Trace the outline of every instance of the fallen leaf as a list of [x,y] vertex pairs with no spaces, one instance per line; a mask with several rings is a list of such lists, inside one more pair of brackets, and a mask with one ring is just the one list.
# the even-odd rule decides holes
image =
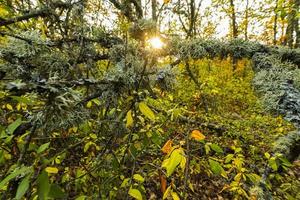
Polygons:
[[164,145],[162,148],[162,152],[166,154],[170,153],[172,149],[172,140],[168,140]]
[[204,140],[205,138],[205,136],[198,130],[193,130],[191,134],[191,138],[193,138],[198,141]]

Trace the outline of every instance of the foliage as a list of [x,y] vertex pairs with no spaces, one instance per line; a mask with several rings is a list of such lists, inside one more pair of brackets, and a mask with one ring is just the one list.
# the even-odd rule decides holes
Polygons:
[[[263,45],[258,43],[237,39],[226,41],[191,38],[184,40],[180,37],[164,38],[166,45],[161,49],[155,49],[146,43],[149,36],[158,35],[157,20],[145,20],[141,5],[136,1],[120,1],[110,0],[117,18],[111,31],[107,25],[103,27],[98,24],[99,16],[109,11],[105,4],[97,4],[93,1],[48,1],[35,4],[30,1],[20,3],[14,2],[0,7],[0,87],[0,189],[1,199],[122,199],[127,198],[140,199],[248,199],[264,196],[273,196],[278,199],[293,196],[297,199],[299,182],[295,181],[293,186],[288,182],[297,178],[297,160],[293,166],[299,144],[299,131],[295,129],[299,124],[299,51]],[[232,64],[236,65],[236,70],[232,71]],[[191,32],[195,24],[191,23]],[[262,104],[258,96],[263,98]]]

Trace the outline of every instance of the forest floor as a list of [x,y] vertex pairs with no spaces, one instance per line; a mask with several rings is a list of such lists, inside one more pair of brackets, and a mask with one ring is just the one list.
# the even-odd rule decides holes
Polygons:
[[[264,107],[252,86],[252,81],[254,73],[248,60],[243,60],[238,63],[238,68],[233,75],[230,60],[203,60],[190,63],[191,70],[199,83],[195,84],[190,78],[184,65],[179,65],[181,71],[175,91],[170,94],[165,93],[162,101],[149,101],[153,108],[164,111],[169,114],[161,130],[166,140],[161,142],[161,146],[168,141],[173,145],[182,145],[185,153],[187,155],[190,174],[187,178],[184,170],[168,178],[167,184],[181,191],[188,191],[189,199],[240,199],[251,198],[256,199],[259,192],[257,186],[268,165],[273,167],[266,184],[266,188],[270,190],[274,199],[296,199],[300,197],[300,168],[299,161],[295,161],[293,165],[284,159],[276,161],[272,151],[275,141],[296,128],[292,124],[284,120],[282,116],[276,116],[265,111]],[[186,132],[191,132],[198,129],[205,137],[205,141],[200,141],[193,140],[186,146]],[[161,190],[165,190],[163,183],[165,179],[161,178]],[[156,192],[148,190],[149,193],[159,193],[159,187]],[[156,159],[151,162],[160,165]],[[158,180],[153,180],[154,185]],[[205,104],[201,104],[204,100]]]

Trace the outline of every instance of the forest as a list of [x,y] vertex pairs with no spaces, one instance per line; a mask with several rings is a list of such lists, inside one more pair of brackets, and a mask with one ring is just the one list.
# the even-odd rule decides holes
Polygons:
[[157,200],[300,200],[300,41],[299,12],[300,0],[0,0],[0,199],[29,200],[71,199],[78,200]]

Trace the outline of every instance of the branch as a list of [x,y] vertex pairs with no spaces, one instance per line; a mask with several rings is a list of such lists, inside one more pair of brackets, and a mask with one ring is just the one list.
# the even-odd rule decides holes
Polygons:
[[42,17],[49,16],[51,14],[50,9],[46,8],[42,8],[44,9],[34,11],[25,15],[16,17],[11,19],[7,19],[0,21],[0,27],[3,26],[5,26],[18,22],[31,19],[32,18],[38,17]]
[[60,2],[55,2],[50,6],[52,7],[45,7],[41,9],[32,11],[27,14],[20,16],[15,17],[10,19],[5,19],[1,18],[0,23],[0,27],[3,26],[5,26],[16,23],[17,22],[28,20],[32,18],[41,17],[46,17],[54,14],[52,11],[52,9],[61,8],[68,8],[73,5],[71,4]]

